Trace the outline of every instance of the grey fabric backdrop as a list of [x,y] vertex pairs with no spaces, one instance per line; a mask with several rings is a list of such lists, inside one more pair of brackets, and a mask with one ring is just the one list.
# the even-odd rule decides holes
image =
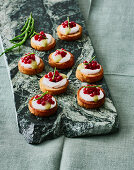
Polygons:
[[0,169],[5,170],[54,170],[58,169],[65,170],[130,170],[134,169],[134,103],[134,92],[133,88],[134,84],[134,50],[133,46],[134,42],[134,12],[133,8],[134,4],[134,0],[127,0],[129,1],[121,0],[116,1],[110,0],[93,0],[90,12],[88,16],[89,6],[89,1],[84,0],[84,1],[79,0],[81,5],[81,8],[85,17],[91,39],[99,59],[104,68],[105,77],[120,117],[120,131],[115,134],[104,136],[71,139],[62,137],[49,141],[43,143],[37,146],[29,145],[18,132],[18,128],[16,122],[16,116],[12,93],[7,71],[3,57],[0,58],[0,112],[1,116],[0,121]]

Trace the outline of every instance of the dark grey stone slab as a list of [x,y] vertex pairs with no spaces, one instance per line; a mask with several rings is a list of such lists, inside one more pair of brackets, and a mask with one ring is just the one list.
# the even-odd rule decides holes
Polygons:
[[[23,135],[27,142],[33,144],[38,144],[45,140],[55,138],[61,135],[65,135],[67,137],[73,137],[106,134],[116,131],[118,128],[118,116],[115,108],[112,101],[108,88],[104,79],[95,84],[102,84],[103,87],[106,93],[106,99],[105,104],[101,108],[97,109],[88,110],[80,107],[77,103],[76,96],[78,88],[82,86],[83,83],[76,79],[75,74],[76,69],[79,63],[83,62],[86,58],[88,61],[90,57],[94,55],[94,50],[87,32],[85,26],[83,18],[81,14],[78,6],[75,0],[32,0],[28,1],[24,0],[16,0],[3,2],[3,4],[1,7],[1,14],[3,14],[6,20],[2,20],[3,15],[0,18],[2,22],[1,33],[5,49],[12,45],[8,40],[18,34],[20,29],[31,12],[32,12],[35,19],[35,27],[37,32],[43,30],[53,35],[56,40],[56,48],[48,52],[40,52],[36,51],[30,47],[30,40],[22,47],[20,51],[16,50],[11,52],[6,55],[10,72],[14,94],[17,114],[17,119],[19,128],[19,132]],[[58,104],[58,109],[57,114],[48,118],[43,118],[37,117],[31,114],[28,109],[28,102],[30,98],[36,94],[40,93],[39,84],[39,79],[46,73],[53,70],[52,69],[47,62],[49,54],[58,48],[64,48],[72,53],[75,57],[75,64],[73,68],[62,72],[66,74],[69,78],[70,84],[68,89],[66,93],[56,97]],[[45,64],[45,68],[44,72],[34,76],[30,76],[21,74],[18,70],[17,64],[19,59],[23,54],[28,52],[34,52],[38,55],[44,60]],[[56,29],[59,24],[66,19],[67,16],[70,16],[70,20],[73,20],[82,25],[83,29],[83,34],[81,39],[73,42],[68,42],[58,39],[56,32]]]

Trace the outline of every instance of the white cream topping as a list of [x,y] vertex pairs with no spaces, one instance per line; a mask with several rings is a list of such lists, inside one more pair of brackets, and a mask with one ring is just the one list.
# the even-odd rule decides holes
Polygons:
[[[21,58],[20,61],[19,61],[22,67],[23,66],[25,68],[32,68],[31,64],[26,64],[23,62],[22,62]],[[35,60],[37,63],[38,66],[40,63],[40,58],[37,56],[35,56]],[[24,57],[24,56],[23,55],[23,57]]]
[[[77,23],[76,26],[72,28],[70,28],[70,30],[69,34],[71,34],[75,33],[79,31],[79,27]],[[61,24],[60,28],[60,32],[65,35],[66,35],[66,28],[68,27],[64,28]]]
[[[38,101],[33,99],[32,102],[32,107],[39,110],[48,110],[45,108],[45,104],[44,107],[42,104],[38,104],[37,102]],[[56,101],[54,97],[52,97],[52,99],[55,103],[53,105],[52,103],[50,109],[55,107],[56,106]]]
[[[59,63],[63,63],[69,61],[71,57],[71,55],[67,52],[66,56],[62,58],[59,62]],[[53,61],[56,57],[56,53],[55,51],[52,55]],[[59,55],[59,54],[58,53],[58,55]]]
[[[35,44],[39,46],[42,46],[42,42],[45,40],[38,41],[37,39],[36,41],[34,37],[32,37],[31,41]],[[50,44],[52,40],[52,36],[50,34],[46,34],[45,32],[46,38],[47,36],[46,42],[47,40],[47,44]]]
[[[92,97],[88,94],[84,94],[83,90],[85,89],[83,87],[80,91],[80,93],[79,93],[81,98],[85,100],[86,101],[94,101],[94,97]],[[100,90],[100,95],[96,95],[98,96],[98,100],[102,99],[104,96],[104,92],[103,94],[102,90]]]
[[53,82],[49,81],[49,79],[44,77],[43,80],[43,84],[51,88],[59,88],[65,85],[67,81],[67,78],[65,78],[58,82]]
[[84,74],[88,75],[89,74],[95,74],[99,72],[100,72],[101,68],[101,65],[99,69],[93,69],[95,70],[89,69],[81,69],[80,71]]

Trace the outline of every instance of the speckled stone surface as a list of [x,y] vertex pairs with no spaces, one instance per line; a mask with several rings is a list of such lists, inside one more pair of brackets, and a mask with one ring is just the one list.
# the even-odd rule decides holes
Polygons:
[[[43,30],[48,33],[52,34],[52,35],[56,40],[56,48],[47,52],[40,52],[36,51],[30,47],[30,40],[28,40],[24,46],[22,46],[20,52],[18,49],[14,50],[6,55],[10,72],[13,89],[16,108],[17,114],[17,120],[19,128],[19,132],[23,135],[27,142],[33,144],[38,144],[45,140],[52,139],[64,134],[67,137],[73,137],[106,134],[114,132],[118,129],[119,122],[117,113],[112,101],[108,88],[104,79],[96,84],[102,84],[103,87],[106,93],[106,100],[104,106],[98,109],[85,109],[78,106],[76,98],[77,90],[84,84],[75,78],[75,71],[79,63],[83,62],[86,58],[88,60],[94,55],[94,50],[87,32],[85,26],[83,18],[81,15],[79,8],[75,0],[37,0],[39,1],[33,0],[28,1],[22,0],[3,1],[3,3],[1,6],[0,18],[1,22],[1,33],[5,49],[11,46],[9,40],[13,37],[18,34],[20,29],[31,11],[35,20],[35,28],[37,32]],[[46,73],[53,70],[47,63],[48,57],[49,54],[58,48],[64,48],[72,53],[75,57],[75,64],[73,68],[62,72],[66,74],[69,78],[70,84],[67,92],[57,97],[56,98],[58,102],[58,110],[56,114],[48,118],[43,118],[37,117],[31,114],[28,109],[28,102],[30,98],[36,94],[41,93],[39,87],[39,79]],[[40,74],[33,76],[24,75],[19,72],[17,67],[18,61],[23,54],[28,52],[34,52],[38,55],[44,60],[45,64],[45,70]],[[73,20],[80,24],[83,28],[83,34],[81,39],[73,42],[68,42],[58,39],[56,32],[56,29],[59,24],[66,19],[67,16],[70,16],[70,20]],[[99,61],[99,55],[98,58]]]

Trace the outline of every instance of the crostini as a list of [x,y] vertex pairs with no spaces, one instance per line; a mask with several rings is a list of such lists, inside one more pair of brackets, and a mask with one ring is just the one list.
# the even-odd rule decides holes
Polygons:
[[71,68],[74,64],[74,56],[69,52],[62,48],[60,49],[58,49],[54,52],[49,55],[49,62],[50,66],[54,68],[55,67],[59,69],[66,69]]
[[48,94],[47,95],[47,91],[46,93],[37,95],[33,97],[29,100],[29,104],[28,106],[31,113],[37,116],[43,117],[47,116],[46,117],[54,114],[57,110],[57,103],[56,99],[52,96]]
[[54,95],[58,95],[65,92],[67,89],[67,85],[68,87],[69,82],[66,75],[61,73],[59,73],[55,68],[54,72],[50,72],[41,78],[39,83],[41,91],[44,92],[48,91],[49,94]]
[[21,58],[18,63],[18,68],[21,73],[29,75],[34,75],[39,73],[43,71],[44,67],[44,63],[42,59],[34,54],[35,53],[30,53],[26,54],[22,57]]
[[54,38],[53,39],[52,35],[45,33],[42,31],[39,33],[34,33],[37,35],[34,35],[31,39],[31,46],[35,49],[39,51],[47,51],[54,48],[56,44],[56,42]]
[[103,89],[98,85],[86,85],[88,86],[84,86],[79,89],[77,93],[77,101],[80,106],[88,109],[97,108],[101,107],[104,103],[105,99],[105,93]]
[[82,26],[81,26],[73,21],[70,22],[69,20],[69,16],[68,19],[62,23],[62,24],[58,26],[57,31],[58,36],[61,40],[72,41],[79,39],[82,35]]
[[83,82],[93,83],[94,82],[101,80],[103,77],[103,68],[97,61],[93,61],[93,59],[96,57],[94,57],[88,62],[89,61],[85,61],[78,66],[76,71],[76,75],[77,79],[78,79]]

